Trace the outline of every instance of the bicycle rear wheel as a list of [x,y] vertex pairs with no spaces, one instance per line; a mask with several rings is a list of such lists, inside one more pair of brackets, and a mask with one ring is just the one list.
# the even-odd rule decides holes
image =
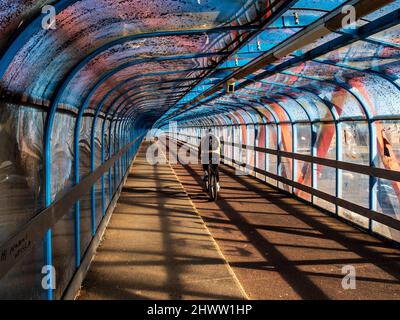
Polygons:
[[211,201],[216,201],[218,196],[217,185],[217,180],[215,175],[213,171],[210,175],[209,180],[209,196]]

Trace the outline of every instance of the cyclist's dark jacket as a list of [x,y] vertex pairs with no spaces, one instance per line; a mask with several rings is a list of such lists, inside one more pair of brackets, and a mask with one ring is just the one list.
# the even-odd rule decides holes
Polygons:
[[[208,134],[202,138],[201,141],[200,145],[199,152],[201,156],[201,163],[204,164],[209,164],[210,159],[211,160],[213,165],[214,164],[219,164],[220,162],[221,147],[221,143],[219,138],[212,134]],[[211,144],[210,141],[210,137],[211,139]]]

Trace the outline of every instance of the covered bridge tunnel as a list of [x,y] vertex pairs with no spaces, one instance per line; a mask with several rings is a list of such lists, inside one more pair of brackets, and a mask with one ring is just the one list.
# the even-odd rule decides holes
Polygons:
[[[157,203],[159,212],[174,197],[173,191],[163,198],[159,189],[154,193],[134,184],[124,188],[124,184],[145,172],[159,188],[164,175],[179,181],[209,228],[228,263],[229,273],[249,297],[287,298],[348,298],[346,290],[329,291],[312,271],[304,269],[310,248],[317,256],[330,249],[332,264],[373,264],[378,271],[365,282],[364,289],[376,288],[383,283],[385,289],[369,297],[400,297],[399,252],[395,247],[400,240],[400,0],[142,0],[0,0],[0,298],[55,299],[71,296],[81,281],[120,196],[131,190],[135,195],[132,206],[145,204],[137,194],[149,192],[151,200],[164,199],[164,204]],[[162,131],[181,144],[197,146],[200,138],[209,128],[222,139],[224,170],[220,201],[210,205],[213,217],[202,216],[206,209],[196,197],[196,168],[174,164],[169,167],[146,167],[140,145],[148,133]],[[218,238],[217,218],[234,210],[234,200],[247,192],[253,192],[248,203],[235,211],[236,216],[225,229],[232,231],[230,241],[253,246],[262,254],[251,265],[252,253],[241,248],[241,262],[234,263],[234,254]],[[294,236],[302,237],[290,244],[300,254],[291,261],[282,248],[267,239],[277,231],[276,221],[282,222],[283,211],[288,222],[295,218],[307,225],[279,225],[280,245],[285,247]],[[276,272],[280,277],[270,279],[264,274],[256,283],[242,277],[240,269],[253,266],[255,271]],[[251,211],[259,216],[277,214],[262,227],[245,215]],[[272,295],[271,283],[287,282],[287,295]],[[166,259],[174,263],[172,246],[177,244],[165,235]],[[128,289],[135,290],[134,273],[126,289],[126,298],[141,298],[140,290],[130,297]],[[178,282],[183,268],[168,272],[170,281]],[[180,290],[180,294],[168,297],[185,298],[184,287],[166,289],[160,284],[159,291]],[[208,296],[192,290],[190,297],[236,297],[232,295]],[[258,286],[268,293],[262,297],[251,293]],[[284,198],[294,207],[273,206]],[[334,259],[344,253],[357,254],[356,258]],[[241,168],[242,175],[232,175],[230,167]],[[313,239],[320,247],[314,247],[303,239]],[[106,281],[110,288],[115,287],[109,276]],[[331,276],[340,284],[340,273]],[[135,219],[140,207],[131,213]],[[245,227],[255,229],[246,235]],[[327,248],[333,243],[340,244],[335,248]]]

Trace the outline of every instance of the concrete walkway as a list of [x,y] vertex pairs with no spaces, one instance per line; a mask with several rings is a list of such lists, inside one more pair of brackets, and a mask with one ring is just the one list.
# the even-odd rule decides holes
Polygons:
[[169,164],[152,166],[145,160],[146,143],[140,149],[102,242],[94,259],[79,295],[78,299],[244,299],[245,295],[230,268],[226,263],[222,255]]
[[[400,250],[306,204],[286,195],[250,176],[238,176],[232,168],[221,165],[221,191],[217,202],[208,202],[208,196],[200,189],[202,170],[200,165],[183,166],[177,163],[173,168],[233,270],[250,299],[391,299],[400,300]],[[341,285],[349,267],[356,272],[356,288],[345,290]]]

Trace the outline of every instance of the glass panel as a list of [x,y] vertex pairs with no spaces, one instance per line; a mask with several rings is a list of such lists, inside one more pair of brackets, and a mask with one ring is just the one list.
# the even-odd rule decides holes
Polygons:
[[327,105],[320,100],[310,94],[302,94],[301,96],[299,95],[297,99],[298,103],[300,103],[305,109],[309,115],[312,121],[319,120],[332,120],[332,115],[327,106]]
[[325,123],[316,123],[313,127],[316,134],[316,156],[322,158],[331,159],[336,160],[336,133],[335,124]]
[[355,224],[356,224],[366,229],[367,229],[369,225],[369,221],[368,218],[365,217],[346,209],[339,207],[338,210],[338,215],[343,218],[350,221]]
[[[292,68],[290,72],[278,73],[276,75],[266,78],[266,81],[276,83],[282,83],[300,90],[306,90],[319,95],[323,99],[330,101],[340,117],[365,117],[364,112],[360,103],[349,91],[331,82],[322,82],[316,79],[314,79],[298,76],[302,69],[298,72],[298,68]],[[323,68],[319,67],[313,71],[321,73]],[[307,68],[303,70],[311,70]],[[322,76],[320,80],[323,80]]]
[[[367,191],[369,187],[369,178],[368,176],[352,172],[342,170],[342,194],[341,198],[348,201],[359,205],[368,208],[369,196]],[[368,219],[355,213],[343,208],[340,208],[339,215],[355,223],[367,228],[369,223]]]
[[394,181],[387,180],[378,178],[376,184],[377,207],[377,211],[381,212],[386,215],[388,215],[396,219],[400,220],[400,206],[399,189],[398,187],[399,183]]
[[334,168],[320,165],[316,165],[316,175],[315,188],[319,190],[334,196],[336,195],[336,169]]
[[87,176],[91,171],[91,130],[93,118],[91,117],[83,117],[79,136],[79,154],[80,176],[81,179]]
[[80,203],[80,221],[81,249],[81,257],[83,257],[86,250],[87,249],[92,238],[91,221],[92,221],[91,214],[91,192],[88,192],[81,198]]
[[369,165],[369,133],[368,124],[363,122],[343,122],[340,127],[341,131],[342,151],[343,149],[342,156],[343,161],[366,165]]
[[279,148],[281,151],[292,152],[293,143],[292,134],[292,128],[291,124],[280,124],[280,143]]
[[75,271],[75,228],[75,205],[71,208],[65,208],[66,213],[56,224],[52,230],[52,244],[53,262],[56,272],[56,288],[55,295],[56,299],[61,299],[61,298],[71,279]]
[[280,97],[280,99],[276,101],[280,103],[280,104],[286,111],[289,114],[290,118],[293,122],[298,121],[308,121],[309,119],[306,112],[304,110],[295,100],[287,98],[288,97]]
[[[296,163],[296,176],[295,181],[298,182],[303,185],[311,187],[311,177],[309,173],[311,172],[311,163],[302,161],[296,160],[295,165]],[[308,201],[311,201],[311,195],[308,193],[298,189],[294,189],[294,193],[299,197]]]
[[399,121],[376,121],[375,124],[377,139],[377,145],[378,155],[375,160],[375,165],[378,167],[387,169],[391,170],[400,171],[400,125]]
[[[281,159],[280,170],[279,175],[290,180],[292,179],[292,159],[281,157]],[[285,189],[283,190],[289,191],[291,190],[291,186],[281,183],[279,183],[279,187]]]
[[391,239],[395,241],[400,242],[400,231],[394,229],[386,226],[378,222],[374,221],[372,221],[372,230],[378,234],[382,235],[387,238]]
[[[277,127],[275,124],[271,124],[267,126],[267,136],[268,134],[267,141],[267,148],[274,150],[277,150]],[[277,157],[276,155],[268,154],[267,158],[266,159],[266,170],[271,173],[277,175]],[[267,176],[266,181],[276,186],[277,184],[277,180],[268,177]]]
[[102,206],[102,186],[101,179],[100,179],[96,182],[95,187],[95,203],[96,223],[96,227],[98,227],[102,219],[102,213],[103,215]]
[[297,143],[296,149],[296,153],[302,154],[311,155],[311,125],[305,124],[295,124],[297,136],[296,139],[296,145]]
[[234,128],[233,126],[234,132],[234,143],[235,145],[233,149],[233,160],[238,161],[240,161],[242,157],[241,152],[241,148],[236,145],[240,145],[242,143],[241,132],[240,127],[236,126]]
[[[4,102],[0,101],[0,193],[1,197],[0,214],[0,242],[2,243],[20,228],[24,224],[32,218],[44,208],[43,195],[43,141],[44,121],[47,113],[37,109]],[[0,281],[0,299],[45,299],[45,293],[41,286],[41,270],[43,266],[43,244],[40,240],[26,256],[9,271]]]
[[369,177],[365,175],[347,171],[342,170],[342,198],[346,200],[365,207],[368,207],[368,198],[369,200],[368,194],[369,193],[365,191],[369,189]]
[[[292,146],[293,142],[292,135],[292,128],[290,124],[280,124],[280,151],[292,152]],[[292,179],[292,159],[283,157],[281,157],[280,162],[280,166],[279,175],[288,179]],[[288,186],[281,183],[278,183],[280,187],[287,191],[291,190],[291,187]]]
[[0,118],[0,191],[1,198],[0,215],[0,242],[4,241],[20,227],[39,212],[44,207],[42,195],[43,185],[42,186],[43,168],[42,160],[43,158],[43,125],[46,114],[36,109],[10,104],[4,104],[0,102],[1,111]]
[[324,210],[326,210],[332,213],[334,213],[336,212],[336,208],[334,204],[331,203],[319,198],[314,196],[313,199],[313,203],[317,206]]
[[46,299],[46,291],[42,289],[41,280],[42,282],[42,276],[41,272],[44,264],[44,251],[43,253],[44,244],[40,241],[24,259],[15,265],[0,281],[0,299],[3,300],[9,299],[13,300],[18,299],[26,300],[37,299]]
[[248,125],[247,128],[247,142],[246,159],[246,163],[251,166],[255,166],[255,155],[254,151],[255,139],[255,126],[251,125]]
[[103,119],[99,118],[98,119],[96,124],[95,137],[95,168],[98,168],[101,164],[101,150],[102,136],[101,138],[102,131]]
[[[265,125],[259,125],[257,129],[257,134],[256,147],[263,148],[265,148],[267,143],[266,138],[266,130],[267,130]],[[256,167],[260,169],[265,170],[266,168],[265,164],[266,158],[266,153],[257,151],[256,154]]]
[[108,170],[103,176],[104,185],[105,197],[105,210],[107,211],[109,205],[111,200],[111,196],[109,190],[109,175]]

